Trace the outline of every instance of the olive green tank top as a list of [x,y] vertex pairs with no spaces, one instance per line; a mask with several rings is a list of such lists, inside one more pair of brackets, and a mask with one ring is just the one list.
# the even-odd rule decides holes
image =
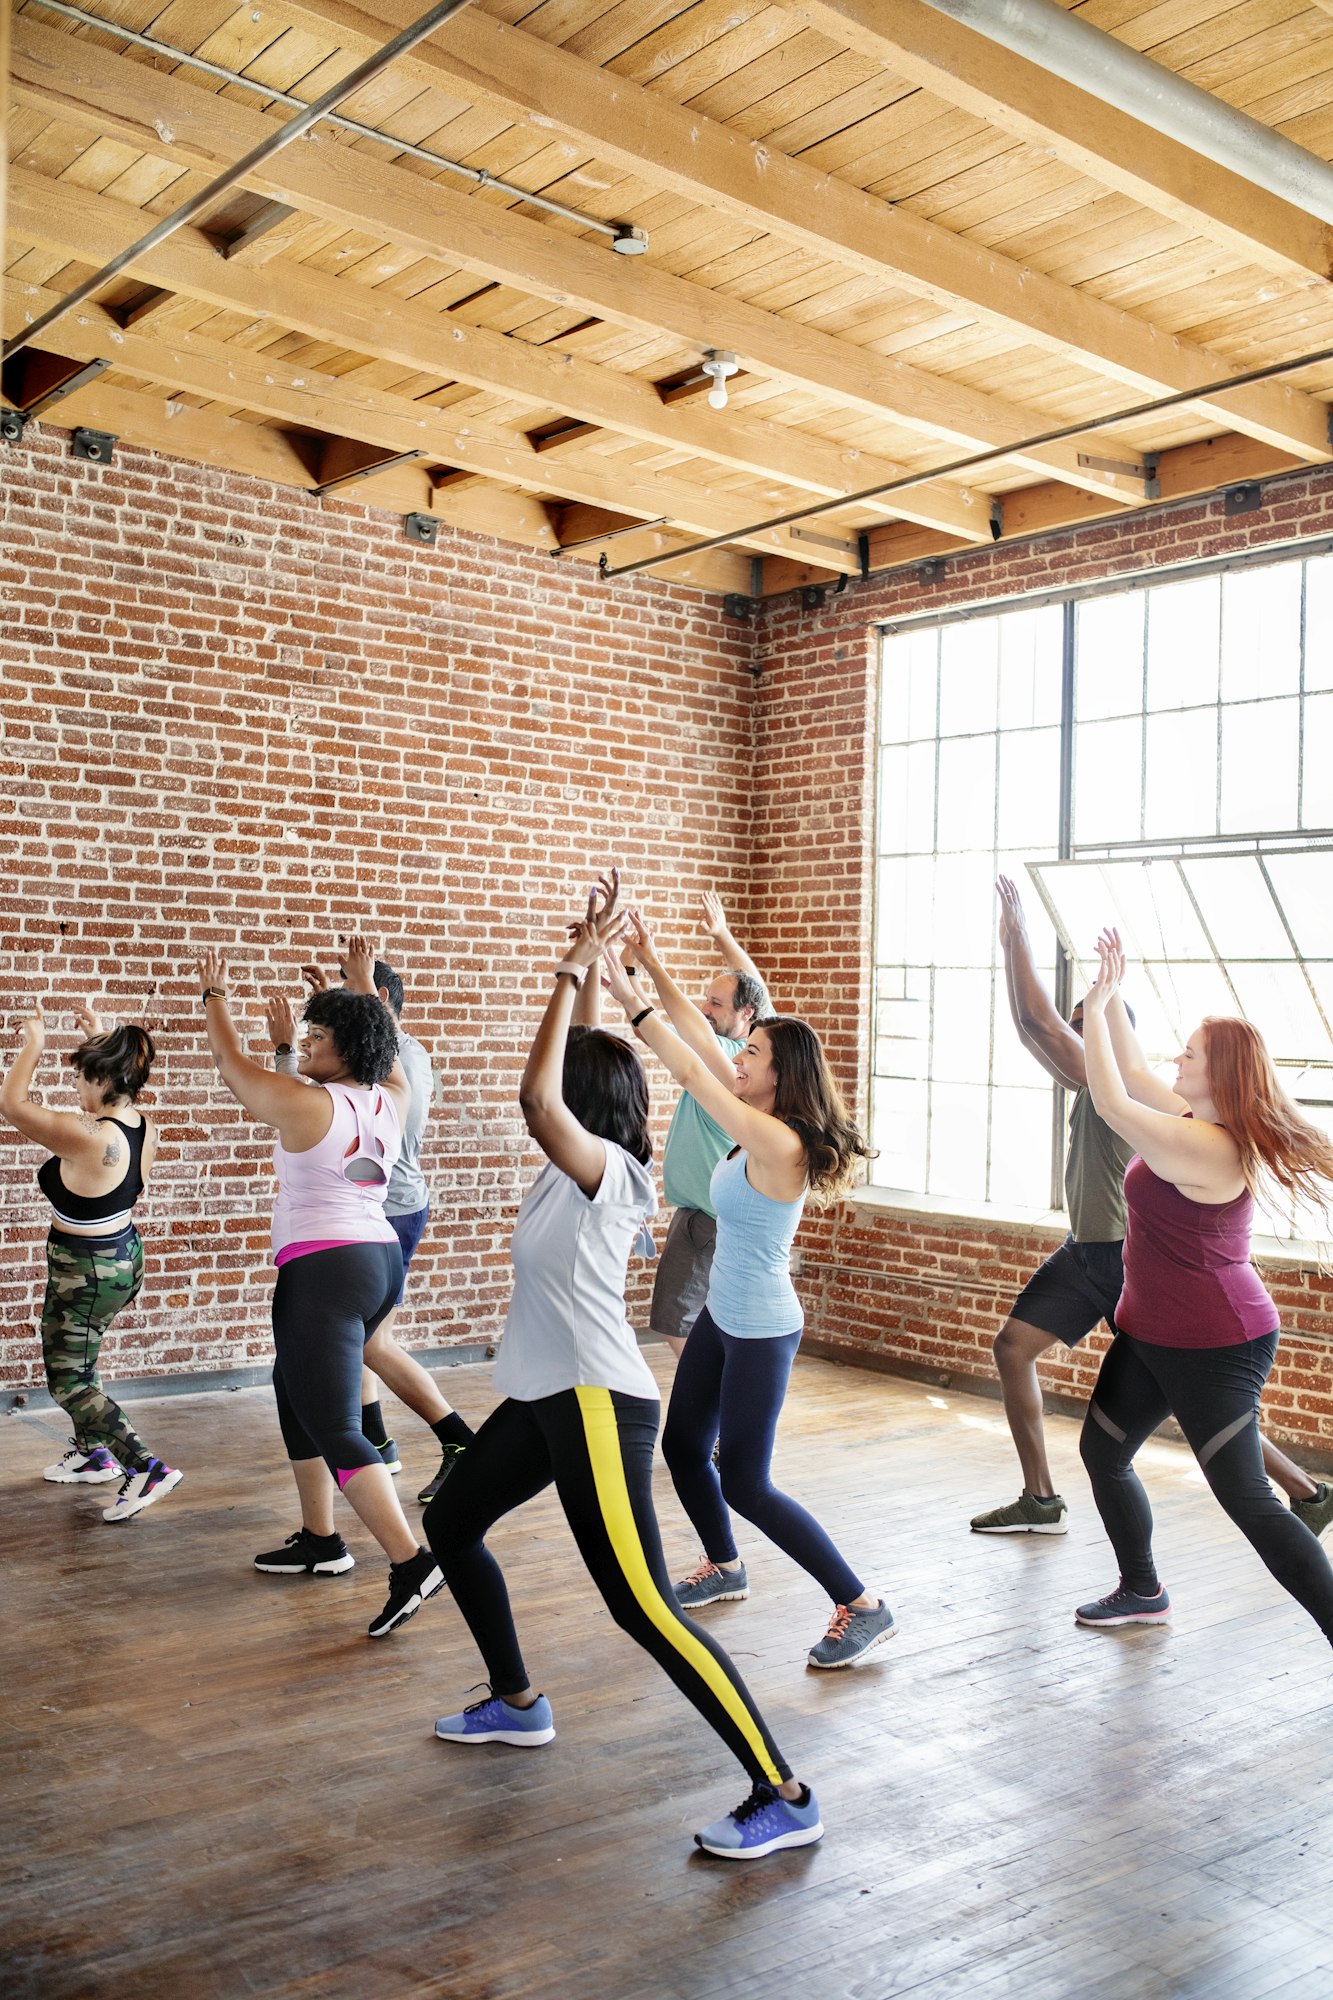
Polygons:
[[1097,1113],[1087,1087],[1077,1090],[1069,1118],[1069,1142],[1064,1181],[1070,1228],[1076,1242],[1120,1242],[1126,1234],[1126,1214],[1123,1185],[1126,1168],[1136,1149],[1115,1133]]

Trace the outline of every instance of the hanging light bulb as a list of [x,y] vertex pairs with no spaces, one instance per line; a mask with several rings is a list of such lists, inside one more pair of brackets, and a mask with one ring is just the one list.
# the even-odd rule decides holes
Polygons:
[[704,374],[712,378],[712,384],[707,399],[711,409],[722,410],[728,406],[727,378],[738,373],[738,364],[735,354],[726,350],[707,349],[704,354],[701,365]]

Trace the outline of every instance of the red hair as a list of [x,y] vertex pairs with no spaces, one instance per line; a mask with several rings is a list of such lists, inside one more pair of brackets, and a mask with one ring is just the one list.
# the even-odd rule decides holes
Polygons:
[[1306,1118],[1282,1089],[1260,1033],[1249,1023],[1236,1017],[1208,1017],[1202,1024],[1210,1093],[1220,1123],[1237,1143],[1245,1183],[1251,1194],[1260,1197],[1263,1184],[1269,1182],[1299,1202],[1317,1207],[1328,1220],[1333,1169],[1333,1143],[1325,1132]]

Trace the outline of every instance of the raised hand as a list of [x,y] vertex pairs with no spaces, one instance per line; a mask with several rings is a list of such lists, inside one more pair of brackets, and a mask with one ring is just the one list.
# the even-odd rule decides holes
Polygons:
[[295,1045],[299,1032],[297,1020],[291,1005],[285,995],[271,994],[265,1002],[265,1021],[274,1047]]
[[351,990],[363,993],[372,993],[376,991],[373,975],[376,955],[372,946],[366,938],[358,933],[348,937],[347,945],[342,955],[342,961],[346,985]]
[[94,1010],[90,1000],[76,1010],[73,1018],[75,1025],[85,1040],[97,1039],[108,1032],[107,1024]]
[[1000,900],[999,939],[1002,946],[1026,941],[1027,935],[1025,915],[1017,887],[1009,877],[1001,875],[997,878],[996,887]]
[[1123,976],[1125,962],[1118,935],[1114,930],[1103,931],[1097,942],[1099,964],[1096,977],[1084,1001],[1084,1017],[1090,1012],[1103,1013],[1109,1001],[1119,989]]
[[603,954],[603,981],[611,995],[624,1009],[628,1017],[640,1012],[645,1002],[643,993],[629,976],[614,949],[606,949]]
[[327,990],[331,983],[324,971],[316,963],[301,965],[300,971],[302,977],[313,992]]
[[701,927],[710,937],[719,938],[728,928],[724,908],[720,898],[713,890],[703,892],[702,901],[704,914],[701,923]]
[[21,1026],[24,1048],[36,1056],[43,1052],[45,1044],[45,1023],[40,999],[34,998],[32,1005],[32,1012],[22,1020]]
[[566,951],[566,961],[572,964],[589,967],[596,963],[606,947],[615,944],[624,934],[630,921],[627,912],[617,915],[599,907],[599,899],[604,892],[602,887],[594,886],[589,893],[585,917],[577,926]]
[[636,906],[630,906],[627,911],[629,943],[637,956],[647,964],[656,959],[656,953],[652,935],[640,909]]
[[200,953],[196,961],[197,971],[201,992],[211,988],[225,991],[226,979],[226,965],[221,953],[211,948]]

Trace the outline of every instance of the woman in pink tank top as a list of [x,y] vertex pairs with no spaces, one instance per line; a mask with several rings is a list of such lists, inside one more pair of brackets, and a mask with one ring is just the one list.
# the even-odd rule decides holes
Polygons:
[[1214,1494],[1272,1573],[1333,1641],[1333,1567],[1307,1525],[1278,1500],[1264,1472],[1256,1412],[1279,1340],[1277,1311],[1249,1257],[1254,1196],[1265,1189],[1328,1210],[1333,1177],[1333,1144],[1283,1093],[1259,1033],[1237,1018],[1205,1018],[1177,1059],[1174,1089],[1150,1072],[1119,994],[1125,959],[1113,929],[1099,939],[1099,974],[1084,1004],[1084,1043],[1089,1089],[1100,1117],[1138,1150],[1125,1175],[1127,1230],[1124,1246],[1124,1288],[1115,1314],[1119,1333],[1103,1362],[1082,1432],[1081,1451],[1121,1573],[1117,1589],[1075,1611],[1080,1624],[1108,1627],[1165,1621],[1171,1603],[1153,1564],[1151,1507],[1132,1464],[1138,1448],[1169,1414],[1175,1416]]
[[339,1488],[390,1559],[390,1598],[368,1631],[381,1638],[407,1621],[443,1581],[439,1568],[409,1528],[380,1454],[361,1432],[360,1386],[364,1345],[392,1309],[402,1285],[402,1260],[397,1236],[383,1213],[388,1180],[399,1150],[411,1089],[398,1057],[395,1022],[374,991],[371,948],[354,938],[347,951],[347,987],[313,993],[304,1012],[309,1034],[298,1077],[276,1073],[247,1058],[228,1012],[222,959],[212,951],[199,958],[199,969],[209,1044],[223,1082],[251,1115],[277,1129],[274,1161],[278,1184],[272,1239],[278,1278],[273,1297],[274,1384],[279,1420],[301,1503],[302,1526],[281,1548],[255,1558],[255,1569],[277,1574],[327,1576],[350,1570],[355,1562],[334,1525],[333,1500]]

